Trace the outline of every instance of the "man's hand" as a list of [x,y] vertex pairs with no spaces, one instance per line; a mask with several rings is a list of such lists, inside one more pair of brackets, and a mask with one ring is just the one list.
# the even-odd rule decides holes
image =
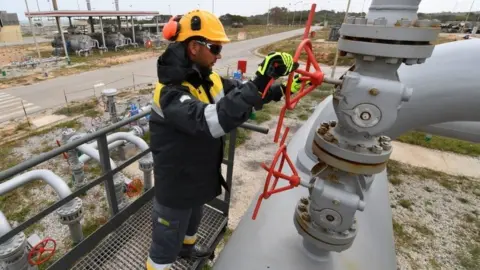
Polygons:
[[270,52],[264,59],[260,64],[257,70],[257,76],[267,76],[276,79],[282,76],[285,76],[289,74],[293,71],[298,68],[299,64],[293,62],[293,57],[289,53],[281,52]]
[[[302,83],[302,80],[300,80],[300,74],[295,74],[292,81],[291,88],[291,93],[295,93],[299,91],[301,87]],[[306,81],[306,86],[310,86],[312,85],[311,81]],[[286,85],[288,81],[286,81],[282,84],[284,85],[284,89],[286,89]]]
[[[272,85],[268,91],[269,91],[265,97],[264,102],[264,103],[268,103],[271,101],[280,101],[281,99],[285,94],[287,83],[288,81],[283,82],[285,83],[280,84],[276,84]],[[293,77],[291,88],[291,93],[295,93],[299,91],[301,87],[302,83],[301,79],[300,81],[301,75],[297,74]],[[309,81],[306,81],[306,85],[310,86],[313,84]]]

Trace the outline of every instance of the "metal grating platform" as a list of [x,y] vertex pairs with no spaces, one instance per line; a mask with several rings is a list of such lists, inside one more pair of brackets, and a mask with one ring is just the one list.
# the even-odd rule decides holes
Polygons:
[[[104,238],[90,253],[79,260],[71,269],[93,270],[94,269],[133,269],[131,270],[145,269],[145,264],[150,246],[151,240],[152,220],[151,222],[152,201],[150,201],[127,220],[114,231]],[[205,206],[202,221],[198,232],[199,238],[199,242],[210,247],[214,245],[215,241],[227,224],[227,219],[223,214],[209,206]],[[200,260],[186,260],[180,259],[173,265],[172,270],[186,270],[195,269],[200,264]]]

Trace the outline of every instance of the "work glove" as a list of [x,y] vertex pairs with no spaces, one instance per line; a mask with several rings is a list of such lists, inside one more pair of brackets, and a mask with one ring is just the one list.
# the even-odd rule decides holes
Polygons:
[[293,63],[293,58],[290,54],[282,52],[273,52],[269,53],[259,65],[255,78],[252,81],[257,87],[260,94],[263,95],[263,92],[267,90],[266,87],[272,78],[275,79],[279,78],[281,76],[285,76],[293,71],[298,68],[298,63]]
[[282,76],[286,76],[298,68],[299,64],[293,62],[293,58],[291,54],[284,52],[270,52],[259,65],[256,74],[258,76],[265,76],[270,77],[276,79]]
[[[276,102],[280,101],[285,94],[287,83],[289,81],[286,81],[280,84],[273,84],[268,91],[269,91],[266,95],[264,99],[264,103],[267,103],[271,101],[276,101]],[[291,93],[294,94],[298,92],[300,90],[302,83],[300,74],[295,74],[292,81],[291,89]],[[309,81],[306,81],[306,86],[310,86],[313,84]]]

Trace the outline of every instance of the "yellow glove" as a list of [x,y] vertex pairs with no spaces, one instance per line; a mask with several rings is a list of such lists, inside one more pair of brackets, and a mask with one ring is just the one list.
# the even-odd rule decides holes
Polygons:
[[[300,73],[299,75],[298,73],[294,75],[291,86],[291,93],[295,93],[299,91],[301,87],[302,83],[302,82],[300,79]],[[311,81],[306,81],[306,86],[310,86],[312,85]],[[283,84],[285,88],[288,81],[285,81]]]

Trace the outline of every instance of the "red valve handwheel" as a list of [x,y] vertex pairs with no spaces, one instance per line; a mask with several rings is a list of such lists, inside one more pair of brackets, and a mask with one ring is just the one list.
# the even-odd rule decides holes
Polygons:
[[[323,83],[324,78],[324,74],[321,69],[313,53],[311,41],[306,37],[299,45],[293,58],[293,62],[298,62],[303,49],[306,51],[307,55],[306,69],[297,69],[288,76],[288,81],[286,87],[285,100],[285,104],[282,108],[280,113],[274,138],[274,142],[278,142],[280,135],[280,130],[283,124],[284,117],[287,109],[293,110],[299,101],[299,100],[319,86]],[[293,81],[294,73],[297,73],[301,75],[302,84],[298,92],[292,97],[291,90],[292,83]],[[312,64],[315,70],[313,73],[309,71]],[[310,81],[311,85],[308,87],[306,87],[306,81]]]
[[[39,265],[49,260],[55,254],[56,246],[56,241],[51,238],[46,238],[32,248],[28,254],[28,261],[32,266],[35,265]],[[50,252],[47,257],[42,258],[42,255],[46,252]],[[53,248],[46,248],[49,243],[53,243]]]
[[143,182],[137,177],[135,177],[132,181],[132,182],[127,185],[126,192],[127,196],[130,198],[140,195],[142,191],[143,187]]
[[[288,127],[283,136],[282,141],[282,145],[276,153],[269,168],[265,163],[260,164],[268,173],[266,179],[263,193],[259,197],[253,214],[252,219],[255,220],[259,210],[261,204],[264,199],[268,199],[271,195],[297,187],[300,183],[300,178],[295,168],[293,163],[289,157],[287,153],[286,145],[283,143],[288,133]],[[292,176],[288,176],[282,173],[282,170],[285,163],[285,159],[292,172]],[[290,182],[290,185],[286,186],[276,189],[276,186],[280,178],[284,179]],[[279,169],[275,171],[275,168],[280,158],[281,157]],[[276,177],[275,178],[271,187],[270,186],[270,182],[272,177]]]

